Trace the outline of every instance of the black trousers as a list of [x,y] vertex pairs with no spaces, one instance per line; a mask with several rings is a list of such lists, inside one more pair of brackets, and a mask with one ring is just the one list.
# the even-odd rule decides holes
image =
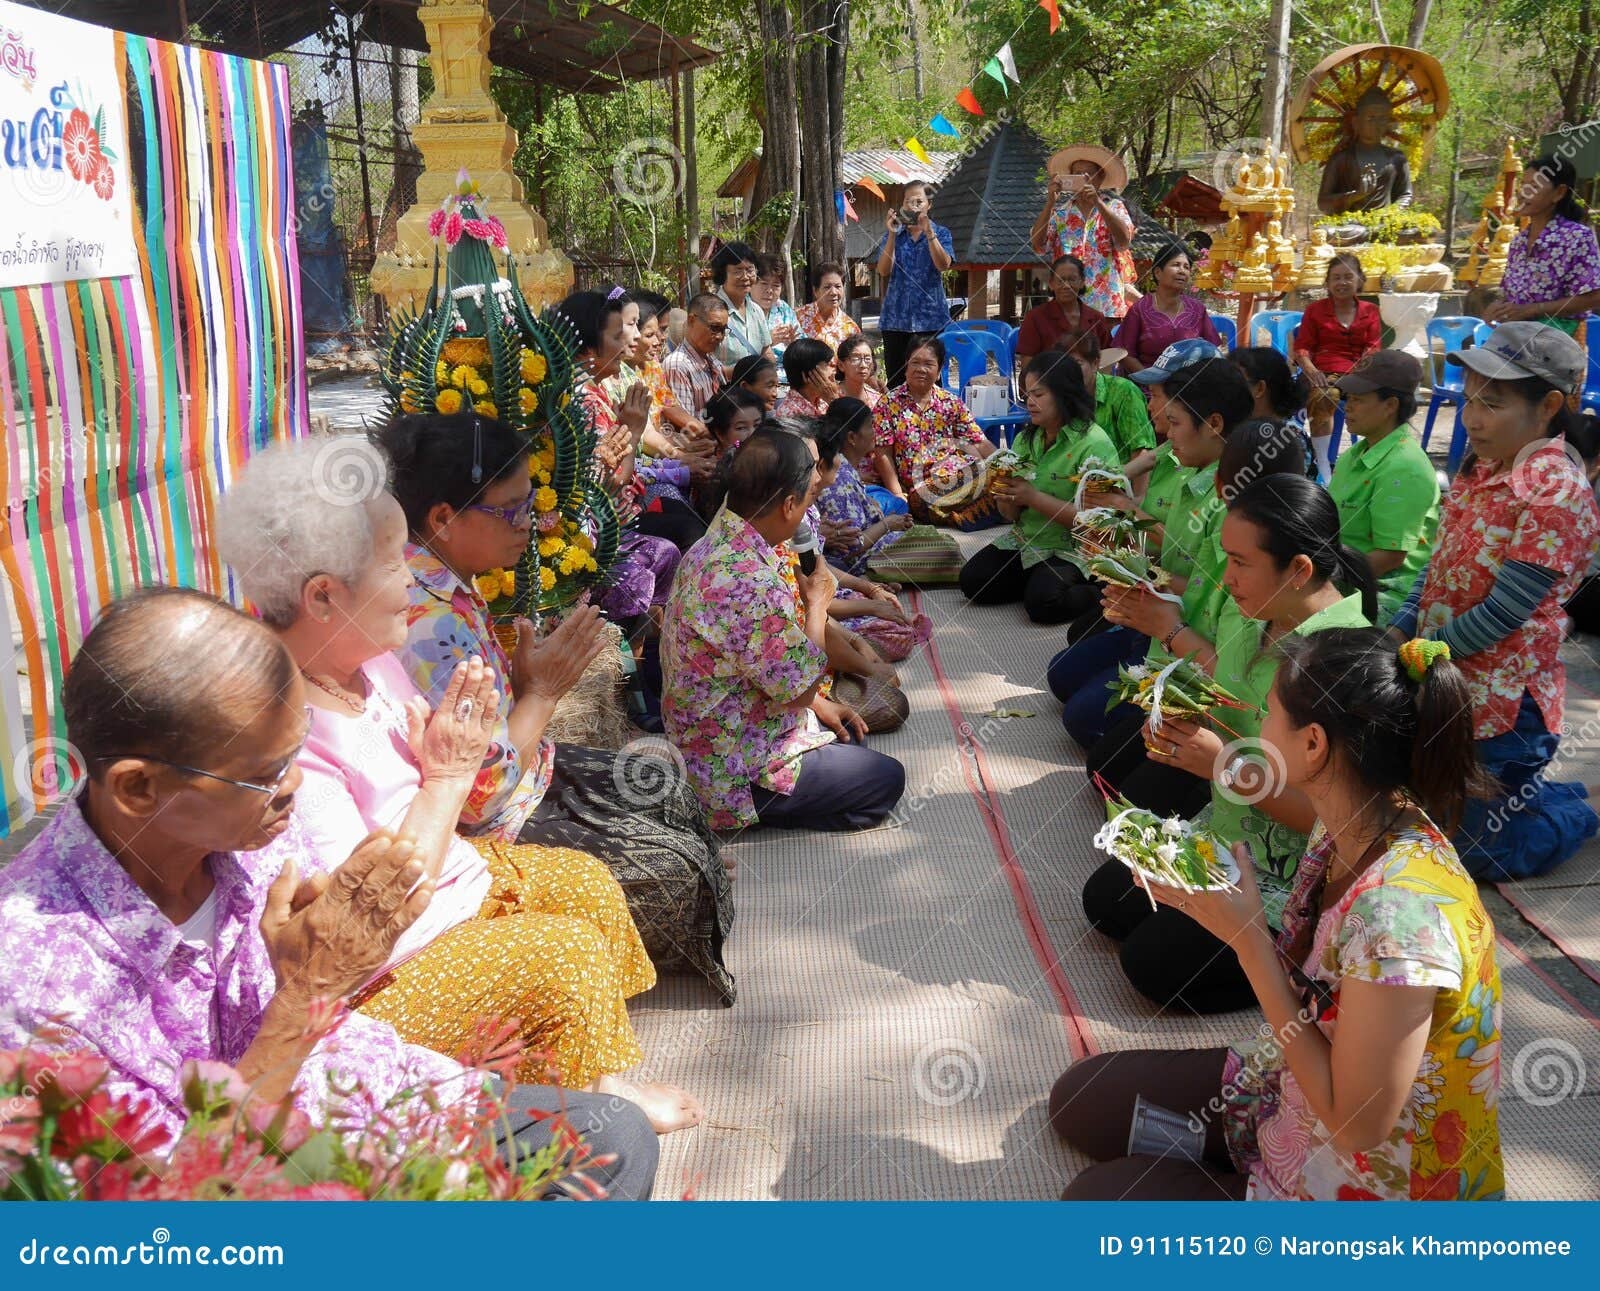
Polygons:
[[1120,962],[1131,985],[1158,1006],[1200,1014],[1229,1012],[1253,1006],[1257,1000],[1233,950],[1179,910],[1164,905],[1152,910],[1150,897],[1134,883],[1130,869],[1111,858],[1090,877],[1083,890],[1083,908],[1095,929],[1121,942]]
[[899,761],[854,740],[849,744],[836,742],[803,753],[793,793],[785,795],[753,785],[752,797],[761,826],[826,831],[850,831],[870,828],[882,822],[893,810],[905,791],[905,768]]
[[975,604],[987,605],[1008,604],[1021,600],[1031,621],[1052,626],[1074,620],[1096,606],[1100,591],[1070,562],[1049,557],[1029,568],[1024,568],[1021,553],[991,545],[974,554],[964,565],[959,576],[962,593]]
[[[508,1141],[516,1145],[518,1157],[531,1156],[549,1144],[553,1136],[550,1120],[537,1118],[535,1114],[565,1110],[565,1119],[595,1157],[616,1156],[612,1164],[587,1168],[584,1173],[605,1189],[610,1200],[648,1200],[652,1193],[659,1155],[659,1140],[641,1107],[619,1096],[565,1090],[547,1086],[517,1086],[509,1096],[506,1120],[498,1128],[499,1147],[510,1156]],[[568,1199],[558,1191],[550,1199]]]
[[905,362],[914,345],[921,341],[939,334],[937,330],[924,332],[889,330],[882,330],[886,388],[891,391],[904,382]]
[[[1095,1162],[1073,1180],[1063,1195],[1064,1200],[1240,1200],[1244,1195],[1248,1179],[1236,1171],[1226,1148],[1221,1116],[1216,1110],[1227,1049],[1202,1050],[1130,1050],[1092,1056],[1075,1063],[1054,1085],[1049,1102],[1050,1124],[1069,1145]],[[1205,1126],[1205,1140],[1199,1165],[1183,1159],[1126,1156],[1136,1098],[1142,1095],[1146,1102],[1200,1120]]]
[[1142,734],[1147,715],[1135,705],[1125,702],[1108,714],[1105,734],[1085,753],[1085,766],[1092,779],[1096,774],[1116,792],[1135,805],[1165,816],[1193,817],[1210,801],[1210,783],[1175,767],[1148,758]]
[[707,524],[693,508],[674,498],[662,498],[659,503],[659,509],[644,511],[636,519],[634,525],[638,532],[651,536],[663,538],[670,542],[680,551],[685,551],[706,534]]

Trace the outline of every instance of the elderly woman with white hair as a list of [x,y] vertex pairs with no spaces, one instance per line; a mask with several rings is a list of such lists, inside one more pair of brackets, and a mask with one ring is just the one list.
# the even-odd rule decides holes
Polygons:
[[[371,830],[393,828],[413,839],[435,893],[424,914],[402,937],[388,963],[356,996],[358,1011],[389,1023],[407,1041],[448,1054],[462,1048],[484,1017],[517,1022],[526,1049],[521,1079],[537,1081],[550,1061],[564,1085],[624,1095],[641,1104],[659,1133],[698,1123],[695,1100],[672,1086],[624,1083],[614,1077],[641,1060],[624,1001],[654,986],[656,974],[616,880],[600,860],[577,850],[461,839],[456,828],[501,717],[495,672],[477,655],[457,664],[435,710],[420,695],[393,652],[405,643],[409,604],[405,514],[383,487],[387,466],[380,452],[362,439],[284,445],[255,457],[219,507],[217,540],[246,597],[286,647],[308,688],[311,722],[296,764],[304,777],[295,815],[325,875],[331,872]],[[557,633],[547,681],[557,692],[577,681],[595,650],[593,625],[576,616]]]

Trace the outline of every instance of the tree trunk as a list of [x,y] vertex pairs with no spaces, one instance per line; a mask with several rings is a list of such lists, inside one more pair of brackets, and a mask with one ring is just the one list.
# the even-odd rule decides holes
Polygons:
[[[1268,27],[1265,97],[1263,108],[1262,132],[1276,149],[1282,147],[1283,123],[1288,103],[1290,64],[1289,42],[1291,18],[1290,0],[1274,0]],[[1429,0],[1417,0],[1419,5],[1425,5]]]
[[916,102],[921,103],[925,93],[921,40],[914,0],[906,0],[906,24],[912,59],[913,81],[913,91]]
[[[752,219],[774,195],[800,194],[800,165],[794,29],[785,0],[757,0],[762,53],[763,87],[763,149],[759,173],[751,204]],[[786,221],[775,231],[762,231],[757,240],[788,258],[800,212],[798,203],[794,204]]]
[[844,52],[849,12],[842,0],[801,0],[800,25],[805,34],[798,55],[799,80],[805,127],[801,133],[802,191],[806,213],[806,267],[842,259],[843,241],[835,197],[842,165],[843,95],[835,92],[835,85],[842,88]]
[[698,257],[700,226],[698,179],[695,70],[691,68],[683,72],[683,88],[682,92],[684,135],[683,147],[686,241],[689,266],[688,294],[692,296],[698,291],[699,282],[692,268]]
[[1407,35],[1406,46],[1420,49],[1432,7],[1432,0],[1413,0],[1412,13]]

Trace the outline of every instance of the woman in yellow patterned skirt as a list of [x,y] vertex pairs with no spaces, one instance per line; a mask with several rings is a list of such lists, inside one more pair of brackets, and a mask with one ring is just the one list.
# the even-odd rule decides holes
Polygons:
[[[484,1019],[515,1021],[524,1048],[518,1078],[617,1093],[641,1104],[659,1133],[697,1124],[701,1110],[690,1096],[671,1086],[628,1082],[617,1075],[642,1060],[624,1002],[654,985],[656,977],[619,885],[599,859],[571,849],[464,840],[455,828],[488,749],[500,706],[492,673],[479,658],[461,664],[439,708],[432,713],[391,651],[404,640],[410,578],[405,559],[406,523],[400,507],[383,489],[384,459],[366,442],[354,439],[337,450],[352,479],[370,481],[359,496],[344,492],[321,472],[325,447],[307,444],[275,449],[255,458],[219,508],[219,546],[263,620],[279,634],[307,682],[311,729],[297,762],[304,776],[295,811],[297,843],[332,870],[371,829],[392,828],[415,840],[435,889],[427,910],[401,939],[388,965],[354,999],[360,1011],[392,1024],[404,1039],[451,1055],[472,1041]],[[552,659],[576,681],[600,646],[593,614],[574,616],[562,630],[570,638]]]

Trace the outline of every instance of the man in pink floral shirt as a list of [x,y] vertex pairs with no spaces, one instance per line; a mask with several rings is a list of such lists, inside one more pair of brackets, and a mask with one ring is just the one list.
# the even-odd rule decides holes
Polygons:
[[666,734],[680,753],[715,829],[731,829],[753,825],[840,830],[870,827],[884,819],[904,792],[904,769],[897,761],[862,745],[866,726],[855,712],[824,697],[826,612],[837,587],[824,560],[799,579],[803,608],[784,577],[788,554],[780,546],[793,538],[819,486],[815,443],[770,427],[747,438],[732,462],[727,506],[703,539],[685,554],[672,589],[662,634]]
[[[400,936],[426,909],[433,892],[411,841],[375,832],[327,879],[300,884],[293,807],[301,777],[295,759],[309,727],[303,682],[289,654],[269,630],[210,596],[181,589],[151,587],[110,606],[79,651],[62,694],[68,739],[87,764],[87,784],[0,875],[1,1050],[27,1047],[96,1052],[112,1068],[106,1092],[132,1102],[156,1128],[175,1133],[185,1121],[182,1082],[187,1062],[229,1063],[265,1102],[293,1099],[315,1124],[332,1115],[354,1125],[417,1090],[447,1102],[479,1087],[486,1076],[447,1056],[404,1043],[390,1026],[336,1007],[386,964]],[[623,1152],[608,1182],[613,1196],[648,1195],[657,1148],[643,1112],[627,1101],[530,1087],[512,1090],[509,1132],[524,1150],[550,1140],[539,1116],[565,1105],[567,1119],[596,1153]],[[290,859],[281,869],[249,855],[271,844]],[[621,1128],[628,1142],[604,1146]]]

